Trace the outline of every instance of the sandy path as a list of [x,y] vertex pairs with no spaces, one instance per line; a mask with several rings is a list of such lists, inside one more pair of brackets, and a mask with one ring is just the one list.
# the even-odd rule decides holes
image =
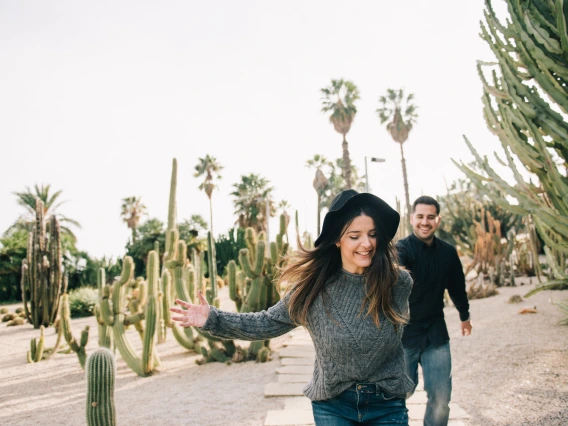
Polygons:
[[[445,309],[450,332],[453,366],[453,399],[472,416],[469,425],[487,426],[492,425],[506,426],[530,425],[563,426],[568,425],[568,326],[558,324],[564,317],[560,310],[550,303],[550,299],[568,299],[568,291],[548,291],[540,292],[519,304],[506,304],[512,294],[525,295],[533,286],[500,288],[499,295],[484,299],[470,301],[474,330],[470,337],[462,337],[459,331],[457,312],[452,308]],[[538,314],[517,314],[521,307],[536,305]]]

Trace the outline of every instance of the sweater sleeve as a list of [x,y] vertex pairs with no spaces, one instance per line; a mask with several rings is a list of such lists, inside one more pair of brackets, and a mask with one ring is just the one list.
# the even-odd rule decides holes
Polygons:
[[465,278],[462,265],[455,249],[452,252],[451,269],[448,284],[448,292],[450,297],[459,313],[460,319],[462,321],[468,320],[469,316],[469,304],[466,291]]
[[232,339],[247,340],[251,341],[268,339],[282,335],[298,326],[290,319],[287,307],[285,301],[287,299],[282,299],[275,305],[264,311],[251,313],[235,313],[220,310],[213,306],[210,307],[210,312],[206,322],[201,329],[216,337],[223,339]]

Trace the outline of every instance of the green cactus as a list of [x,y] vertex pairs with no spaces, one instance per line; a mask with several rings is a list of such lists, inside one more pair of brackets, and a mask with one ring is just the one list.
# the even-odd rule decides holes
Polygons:
[[[102,347],[111,348],[112,344],[112,330],[110,326],[105,323],[102,317],[100,310],[100,302],[105,296],[104,289],[106,286],[106,279],[105,272],[104,268],[100,268],[97,274],[97,285],[99,296],[99,304],[95,305],[95,310],[94,314],[98,324],[98,345]],[[108,292],[107,297],[108,299]]]
[[[478,72],[484,88],[484,115],[489,128],[499,138],[505,157],[496,160],[512,171],[515,184],[509,183],[495,171],[486,158],[481,157],[470,142],[464,138],[482,171],[474,170],[463,163],[454,162],[472,181],[482,193],[498,205],[522,216],[530,214],[539,233],[548,249],[550,266],[549,281],[539,289],[568,288],[568,274],[566,270],[566,258],[568,254],[568,180],[565,175],[565,165],[568,158],[568,125],[564,116],[568,108],[568,95],[565,88],[568,81],[568,37],[566,33],[566,6],[564,0],[541,2],[523,2],[519,0],[506,0],[509,16],[505,25],[498,20],[489,0],[486,0],[485,22],[481,26],[481,36],[489,45],[498,61],[497,71],[493,64],[478,62]],[[511,206],[506,199],[495,194],[495,186],[518,202]],[[527,183],[519,165],[532,177]],[[490,65],[491,81],[484,72]]]
[[84,368],[87,355],[85,347],[87,345],[89,333],[89,328],[88,324],[82,332],[79,342],[73,337],[71,329],[70,311],[68,298],[68,294],[64,293],[61,297],[60,324],[59,326],[62,328],[64,337],[70,348],[72,350],[76,353],[82,368]]
[[86,364],[87,391],[86,410],[87,426],[114,426],[116,423],[116,416],[114,398],[114,390],[116,370],[116,365],[113,353],[107,348],[101,347],[89,355]]
[[33,363],[41,361],[43,356],[44,348],[44,327],[43,324],[40,328],[40,336],[38,341],[36,338],[33,338],[30,343],[30,351],[27,352],[27,359],[28,363]]
[[[288,221],[285,215],[281,215],[279,233],[276,237],[276,241],[270,243],[270,257],[265,257],[266,242],[264,233],[256,234],[252,228],[246,228],[245,237],[248,248],[239,250],[239,264],[242,271],[237,271],[236,262],[230,261],[227,267],[228,271],[229,293],[231,298],[235,303],[239,312],[243,313],[260,311],[265,310],[277,303],[280,299],[280,290],[277,286],[278,271],[286,264],[289,247],[286,235]],[[257,341],[251,343],[245,352],[239,348],[234,351],[233,361],[237,362],[242,360],[253,359],[263,363],[270,358],[269,341]]]
[[[49,226],[50,232],[46,233],[46,225],[44,217],[44,203],[36,197],[36,223],[29,235],[27,257],[22,263],[22,276],[21,280],[22,296],[26,319],[37,329],[42,325],[46,328],[56,320],[60,295],[62,287],[62,258],[59,222],[56,215],[52,215]],[[29,305],[27,298],[29,293]]]
[[[126,315],[124,311],[126,304],[126,292],[129,285],[133,282],[134,262],[130,256],[125,256],[122,265],[122,272],[120,278],[115,281],[111,287],[104,290],[104,295],[100,305],[100,312],[102,320],[106,325],[112,327],[114,343],[127,365],[137,374],[144,377],[153,374],[159,365],[159,358],[155,350],[154,338],[156,333],[159,278],[159,261],[158,254],[153,250],[148,253],[147,275],[146,283],[140,280],[134,281],[137,286],[138,294],[129,301],[130,315]],[[139,332],[143,342],[142,355],[138,356],[130,344],[126,336],[126,326],[134,324]]]

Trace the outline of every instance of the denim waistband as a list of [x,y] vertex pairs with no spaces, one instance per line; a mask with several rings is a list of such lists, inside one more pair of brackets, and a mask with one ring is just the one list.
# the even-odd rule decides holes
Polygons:
[[347,390],[350,391],[362,393],[366,393],[373,394],[381,393],[381,389],[377,387],[375,383],[372,383],[362,382],[360,383],[356,383],[350,386]]

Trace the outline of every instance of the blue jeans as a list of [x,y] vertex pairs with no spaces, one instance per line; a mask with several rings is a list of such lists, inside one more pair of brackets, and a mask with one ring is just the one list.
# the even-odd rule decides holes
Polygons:
[[324,426],[379,425],[408,425],[408,417],[405,399],[385,393],[376,388],[375,384],[365,383],[357,383],[332,399],[320,401],[312,401],[312,407],[316,426]]
[[[404,348],[406,368],[407,374],[416,385],[418,384],[418,362],[422,366],[424,386],[428,398],[424,420],[424,426],[446,426],[448,422],[450,409],[449,404],[451,397],[452,384],[451,369],[451,358],[449,342],[439,346],[427,346],[424,348]],[[407,397],[411,396],[413,392],[411,392]]]

